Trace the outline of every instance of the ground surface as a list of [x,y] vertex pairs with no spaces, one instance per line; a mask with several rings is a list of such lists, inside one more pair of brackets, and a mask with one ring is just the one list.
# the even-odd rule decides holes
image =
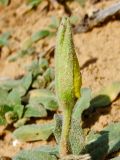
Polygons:
[[[94,92],[99,90],[101,87],[106,85],[114,81],[119,81],[120,79],[120,43],[120,21],[116,20],[111,21],[103,26],[95,28],[91,31],[87,33],[77,34],[74,35],[75,44],[83,77],[83,87],[91,87]],[[10,5],[7,7],[0,6],[0,33],[8,31],[12,32],[8,47],[2,47],[0,55],[0,77],[10,77],[14,78],[19,76],[24,73],[24,67],[32,61],[36,56],[26,56],[22,58],[18,58],[15,62],[9,62],[8,59],[9,55],[15,54],[18,50],[19,51],[22,44],[31,34],[41,29],[46,28],[51,21],[51,16],[55,16],[60,17],[65,14],[62,6],[57,6],[57,9],[50,5],[49,12],[48,9],[47,3],[45,0],[35,11],[33,10],[25,13],[26,9],[24,0],[12,0]],[[90,126],[95,130],[99,131],[110,122],[120,121],[120,97],[111,106],[105,109],[98,109],[97,114],[93,112],[94,119],[90,122]],[[3,127],[0,127],[0,156],[6,156],[11,157],[17,153],[20,149],[25,148],[31,148],[42,143],[46,144],[47,142],[39,142],[23,144],[19,144],[15,148],[12,143],[11,133],[8,129],[5,133],[5,136],[3,136]],[[74,15],[81,17],[85,11],[89,11],[95,8],[103,8],[108,6],[116,2],[118,2],[114,0],[104,0],[94,5],[94,6],[88,3],[84,9],[75,2],[69,5]],[[46,51],[55,45],[55,35],[51,38],[46,38],[37,42],[35,45],[37,54],[40,54]],[[54,66],[54,60],[52,60],[50,64]],[[89,61],[91,63],[85,63]],[[52,144],[54,142],[48,142]]]

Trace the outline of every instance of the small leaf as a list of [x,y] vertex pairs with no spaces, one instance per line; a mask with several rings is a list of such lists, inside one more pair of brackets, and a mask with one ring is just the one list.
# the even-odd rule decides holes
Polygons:
[[22,126],[26,124],[25,123],[30,119],[26,118],[22,118],[20,119],[12,125],[16,128],[17,128]]
[[0,88],[1,88],[8,91],[12,89],[14,89],[14,92],[18,92],[20,96],[20,97],[25,95],[29,88],[32,82],[32,75],[33,74],[29,73],[26,75],[21,79],[17,80],[13,80],[9,79],[11,80],[7,80],[5,81],[0,83]]
[[94,135],[95,134],[92,134],[88,135],[86,149],[87,152],[91,155],[92,159],[93,160],[99,160],[104,159],[107,155],[111,153],[119,150],[120,148],[120,124],[119,122],[117,123],[112,123],[106,127],[99,133]]
[[[3,33],[0,37],[0,47],[3,46],[8,45],[8,40],[10,36],[10,32],[7,32]],[[8,4],[5,4],[5,0],[3,0],[4,4],[6,5]],[[3,2],[1,1],[0,1],[1,3]],[[6,2],[7,2],[7,1],[6,0]]]
[[35,103],[41,104],[47,109],[53,111],[57,110],[58,106],[58,105],[55,95],[53,93],[46,89],[38,89],[30,91],[30,98],[29,103],[32,104],[37,104]]
[[16,80],[10,79],[9,80],[1,81],[0,84],[0,88],[4,90],[8,91],[12,89],[18,87],[16,86],[20,85],[20,80]]
[[27,0],[27,5],[28,5],[32,8],[36,7],[43,1],[41,0]]
[[44,72],[43,76],[46,82],[48,83],[53,80],[54,80],[55,76],[54,69],[53,68],[49,68]]
[[120,160],[120,156],[116,157],[109,160]]
[[15,113],[16,111],[17,114],[19,119],[22,118],[23,113],[24,109],[24,106],[20,104],[16,104],[13,109]]
[[61,142],[60,141],[62,129],[62,116],[57,114],[55,114],[54,117],[55,124],[54,133],[55,138],[57,143]]
[[5,113],[5,118],[8,124],[12,124],[13,122],[17,121],[18,117],[17,113],[13,111],[8,111],[10,112]]
[[5,113],[6,113],[13,110],[12,108],[6,105],[0,105],[0,125],[4,125],[7,124],[5,117]]
[[43,140],[47,140],[52,133],[54,128],[54,123],[52,122],[47,124],[42,124],[36,125],[38,124],[26,125],[21,127],[17,129],[13,132],[13,136],[14,138],[19,140],[22,141],[30,141]]
[[95,95],[91,101],[91,108],[103,107],[111,104],[117,97],[120,92],[120,82],[113,82],[113,83],[107,86],[102,89]]
[[83,111],[87,109],[90,105],[91,95],[91,90],[86,88],[82,89],[81,90],[81,97],[80,97],[75,105],[72,117],[71,123],[71,127],[69,135],[70,147],[72,151],[73,154],[78,155],[79,155],[83,148],[84,148],[85,144],[85,137],[82,127],[80,123],[82,122],[82,115]]
[[47,116],[47,112],[45,108],[40,104],[29,104],[26,106],[26,110],[24,114],[24,117],[46,117]]
[[50,32],[47,30],[42,30],[40,31],[39,31],[35,33],[31,36],[32,41],[35,42],[36,42],[48,36],[49,36]]
[[51,17],[51,21],[50,25],[48,25],[49,28],[54,29],[56,30],[59,26],[60,22],[59,18],[55,17],[57,16],[53,16]]
[[75,105],[72,117],[74,119],[78,119],[79,121],[80,123],[82,119],[82,115],[83,111],[84,111],[89,108],[90,104],[91,96],[91,90],[87,88],[82,88],[81,91],[81,96],[77,101]]
[[18,91],[14,89],[8,94],[8,98],[7,98],[10,106],[11,105],[21,104],[21,98]]
[[3,105],[7,104],[7,102],[8,92],[3,89],[0,88],[0,106]]
[[25,150],[21,151],[18,155],[13,158],[13,160],[57,160],[56,156],[55,155],[56,151],[58,152],[56,148],[53,148],[49,146],[41,146],[41,147],[30,150]]
[[21,80],[20,85],[16,87],[16,90],[19,92],[20,96],[24,96],[28,90],[32,82],[32,75],[33,74],[29,73],[28,74],[24,76]]

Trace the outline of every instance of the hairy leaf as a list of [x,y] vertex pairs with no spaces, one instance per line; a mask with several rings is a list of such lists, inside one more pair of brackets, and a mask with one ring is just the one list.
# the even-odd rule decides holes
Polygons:
[[81,89],[81,96],[78,100],[74,108],[74,111],[72,117],[71,123],[71,127],[69,135],[70,147],[73,154],[78,155],[79,155],[85,145],[85,138],[83,130],[81,125],[80,124],[82,121],[82,115],[83,111],[87,109],[90,105],[91,96],[91,92],[90,89],[84,88],[85,89]]
[[27,4],[32,8],[36,7],[43,1],[41,0],[27,0]]
[[62,128],[62,116],[57,114],[55,114],[54,117],[55,124],[54,133],[55,138],[57,143],[61,142],[60,141]]
[[120,92],[120,82],[113,82],[113,83],[107,86],[102,89],[95,95],[91,101],[91,108],[103,107],[108,105],[112,103],[112,101],[114,101]]
[[50,32],[47,30],[41,30],[33,34],[31,38],[33,42],[36,42],[48,36],[49,36]]
[[120,124],[119,122],[117,123],[113,123],[106,127],[99,133],[94,135],[95,134],[92,134],[88,135],[87,143],[86,147],[86,151],[91,155],[92,159],[93,160],[100,160],[104,158],[109,154],[113,152],[118,151],[120,148]]
[[38,124],[26,125],[21,127],[17,129],[13,132],[13,136],[14,138],[19,140],[22,141],[30,141],[43,140],[47,140],[52,133],[54,128],[54,123],[52,122],[47,124],[42,124],[36,125]]
[[32,104],[37,104],[35,103],[40,104],[41,104],[47,109],[53,111],[57,110],[58,106],[58,105],[55,95],[53,93],[46,89],[35,89],[37,90],[32,90],[30,93],[30,98],[29,103]]
[[56,158],[55,154],[57,151],[57,149],[55,148],[53,148],[49,146],[41,146],[41,147],[30,150],[25,150],[21,151],[18,155],[13,158],[13,160],[57,160],[57,156]]
[[[8,45],[8,40],[10,36],[10,32],[7,32],[3,33],[0,37],[0,47],[3,46]],[[2,0],[1,2],[0,0],[0,3],[2,3],[6,5],[7,5],[7,1],[8,0],[4,1],[6,0]]]
[[26,110],[24,114],[24,117],[46,117],[47,116],[47,112],[45,108],[40,104],[29,104],[26,106]]

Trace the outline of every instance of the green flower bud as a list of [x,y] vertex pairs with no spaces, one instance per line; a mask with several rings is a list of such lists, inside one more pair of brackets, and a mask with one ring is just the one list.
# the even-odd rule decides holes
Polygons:
[[63,157],[69,153],[69,138],[68,140],[70,126],[71,120],[72,110],[75,104],[77,98],[81,97],[80,96],[81,78],[80,69],[78,61],[76,54],[72,36],[71,26],[69,20],[69,18],[64,17],[62,20],[62,21],[58,30],[57,41],[55,55],[55,83],[56,91],[58,98],[60,107],[62,107],[63,113],[63,119],[62,130],[59,148],[60,157]]
[[79,65],[75,50],[75,49],[72,36],[71,26],[69,20],[69,18],[65,17],[62,20],[62,21],[58,30],[57,39],[56,49],[55,56],[55,80],[56,90],[60,104],[64,107],[64,104],[68,106],[69,106],[73,107],[75,103],[75,99],[80,97],[81,80],[80,68]]

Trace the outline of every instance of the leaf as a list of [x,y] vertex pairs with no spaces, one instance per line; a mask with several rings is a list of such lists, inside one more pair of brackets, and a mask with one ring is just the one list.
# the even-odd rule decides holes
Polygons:
[[40,60],[34,60],[31,65],[30,64],[27,68],[28,71],[32,73],[33,77],[35,77],[35,79],[37,75],[38,77],[38,75],[43,73],[48,67],[48,61],[46,59],[42,58],[38,59]]
[[0,88],[0,106],[3,105],[7,104],[7,102],[8,92],[3,89]]
[[47,30],[41,30],[37,32],[32,35],[31,38],[33,42],[36,42],[48,36],[49,36],[50,32]]
[[59,26],[60,22],[59,18],[55,17],[57,16],[52,16],[51,19],[51,24],[47,26],[50,27],[48,28],[55,29],[56,30]]
[[41,147],[30,150],[25,150],[21,151],[18,155],[13,158],[13,160],[57,160],[56,156],[55,155],[56,152],[58,152],[56,148],[55,147],[53,148],[49,146],[41,146]]
[[21,127],[17,129],[13,132],[13,136],[14,138],[19,140],[22,141],[30,141],[43,140],[47,140],[52,133],[54,128],[54,123],[52,122],[47,124],[42,124],[36,125],[38,124],[26,125]]
[[60,141],[62,129],[62,116],[57,114],[55,114],[54,117],[55,125],[54,132],[53,132],[57,143],[61,142]]
[[120,160],[120,156],[116,157],[109,160]]
[[86,88],[82,89],[81,90],[81,97],[80,97],[75,105],[72,117],[71,123],[71,127],[69,135],[70,149],[71,147],[72,154],[79,155],[85,145],[85,137],[82,127],[80,123],[82,122],[82,115],[83,111],[87,109],[90,105],[91,95],[91,90]]
[[17,121],[18,117],[17,113],[13,111],[10,111],[5,113],[5,117],[7,124],[11,124],[16,121]]
[[18,91],[14,89],[8,94],[8,97],[7,97],[9,105],[12,105],[21,104],[21,98]]
[[17,114],[19,119],[22,118],[23,113],[24,109],[24,106],[20,104],[16,104],[13,109],[15,113],[16,111]]
[[9,80],[1,81],[0,84],[0,88],[4,90],[8,91],[12,89],[18,87],[16,86],[20,85],[20,80],[16,80],[10,79]]
[[31,104],[29,104],[26,106],[26,110],[24,114],[24,117],[46,117],[47,116],[47,112],[45,108],[40,104],[33,104],[35,105]]
[[[10,62],[16,61],[18,58],[21,58],[27,55],[31,55],[35,52],[35,48],[33,47],[29,47],[31,48],[22,49],[19,51],[14,55],[9,56],[8,59]],[[26,47],[27,47],[27,46],[26,45]]]
[[3,125],[7,124],[5,117],[5,113],[6,113],[13,110],[10,106],[4,105],[0,105],[0,125]]
[[20,82],[20,85],[16,87],[16,90],[19,92],[20,96],[24,96],[28,90],[32,82],[32,75],[33,74],[29,73],[23,77]]
[[[1,35],[0,36],[0,47],[3,46],[8,45],[8,40],[10,36],[10,32],[6,32]],[[2,4],[7,5],[7,1],[3,0],[1,1],[0,2],[0,3],[4,3]]]
[[48,83],[53,80],[55,79],[55,75],[54,70],[53,68],[49,68],[44,72],[43,76],[46,82]]
[[0,88],[1,88],[8,91],[12,89],[14,89],[14,92],[18,92],[20,96],[20,97],[25,95],[30,86],[32,82],[32,75],[33,74],[29,73],[22,78],[23,79],[15,80],[7,80],[3,82],[0,83]]
[[58,105],[55,95],[53,93],[46,89],[36,89],[31,91],[30,92],[30,96],[29,103],[32,104],[37,104],[35,103],[40,104],[42,104],[45,108],[49,110],[54,111],[58,109]]
[[95,134],[92,134],[88,135],[86,149],[87,153],[91,154],[92,160],[99,160],[104,159],[107,155],[111,153],[119,150],[120,148],[120,124],[119,122],[117,123],[112,123],[106,127],[99,133],[94,135]]
[[92,110],[94,108],[107,106],[111,104],[117,97],[120,92],[120,82],[113,82],[113,83],[107,86],[102,89],[92,98],[91,102],[91,106]]
[[41,0],[27,0],[27,5],[28,5],[32,8],[36,7],[43,1]]
[[91,156],[90,158],[89,154],[79,155],[74,155],[70,154],[72,155],[68,155],[66,156],[61,158],[60,160],[91,160]]
[[91,95],[91,90],[87,88],[82,88],[81,91],[81,96],[77,101],[74,107],[72,118],[73,119],[78,119],[79,121],[79,123],[82,119],[82,115],[83,111],[84,111],[88,109],[90,105]]
[[84,7],[87,0],[76,0],[80,5]]

